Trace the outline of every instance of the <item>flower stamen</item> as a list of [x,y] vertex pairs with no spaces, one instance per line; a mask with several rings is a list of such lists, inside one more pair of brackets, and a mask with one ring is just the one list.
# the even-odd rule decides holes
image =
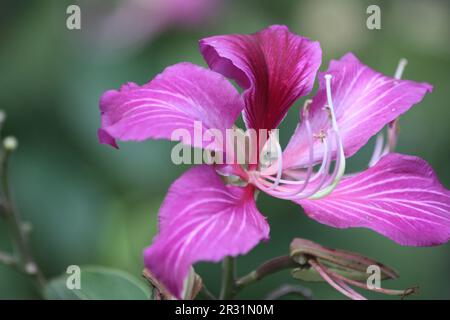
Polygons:
[[[387,142],[383,149],[384,139],[384,131],[380,132],[377,136],[373,153],[369,162],[368,167],[371,167],[377,163],[381,157],[391,152],[393,152],[396,146],[398,135],[398,118],[389,123],[387,127]],[[400,80],[402,76],[406,66],[408,62],[406,58],[402,58],[399,62],[395,72],[394,77],[396,80]]]
[[276,145],[277,151],[277,174],[273,184],[272,185],[269,189],[270,190],[276,189],[275,188],[279,185],[282,174],[283,165],[282,158],[283,157],[282,153],[282,149],[278,138],[275,134],[271,134],[269,138],[269,143],[273,141],[274,140]]
[[346,163],[342,140],[337,123],[331,92],[331,84],[332,74],[325,74],[326,86],[326,91],[327,95],[328,107],[330,115],[330,119],[332,124],[332,131],[334,135],[336,142],[336,148],[337,150],[335,166],[332,176],[330,178],[327,186],[308,198],[314,199],[318,199],[323,197],[327,195],[332,192],[337,185],[344,174],[345,170]]
[[396,79],[401,79],[405,68],[408,62],[407,59],[403,58],[401,59],[400,60],[396,70],[394,77]]
[[[332,75],[325,75],[326,82],[327,98],[328,102],[324,109],[328,114],[331,124],[331,128],[327,133],[322,128],[317,135],[312,133],[311,125],[309,119],[309,113],[308,104],[305,104],[303,115],[303,119],[305,126],[308,139],[309,155],[309,160],[304,178],[300,180],[292,180],[282,179],[282,165],[280,160],[278,164],[277,176],[265,175],[258,172],[253,180],[256,186],[269,193],[280,198],[294,200],[308,198],[317,199],[327,195],[334,189],[344,173],[345,169],[345,158],[342,140],[337,123],[333,102],[331,96],[331,81]],[[321,165],[317,172],[313,174],[314,165],[314,151],[315,145],[314,138],[319,138],[323,146],[323,155]],[[335,154],[336,156],[335,166],[330,176],[329,170]],[[278,153],[281,148],[278,143]],[[311,186],[311,188],[306,187]]]

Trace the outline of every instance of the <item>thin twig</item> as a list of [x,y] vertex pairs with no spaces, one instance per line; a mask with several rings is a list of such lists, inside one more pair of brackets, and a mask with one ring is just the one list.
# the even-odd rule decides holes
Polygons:
[[[7,148],[5,144],[1,158],[1,181],[2,191],[3,191],[1,204],[2,216],[6,223],[14,248],[14,257],[15,263],[20,271],[32,277],[39,288],[42,289],[45,285],[45,280],[32,254],[28,241],[26,228],[23,228],[23,224],[18,211],[13,208],[8,177],[8,166],[10,155],[14,148]],[[11,262],[11,259],[6,259],[6,262]],[[3,262],[4,259],[0,260]]]

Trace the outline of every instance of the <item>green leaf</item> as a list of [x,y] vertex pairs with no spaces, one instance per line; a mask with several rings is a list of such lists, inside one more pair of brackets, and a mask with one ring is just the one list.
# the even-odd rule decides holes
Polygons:
[[68,289],[66,283],[67,279],[74,275],[70,274],[64,274],[50,281],[47,285],[44,291],[44,295],[46,299],[55,300],[141,300],[147,300],[151,298],[150,290],[147,286],[134,277],[122,271],[101,267],[95,267],[81,267],[81,289]]

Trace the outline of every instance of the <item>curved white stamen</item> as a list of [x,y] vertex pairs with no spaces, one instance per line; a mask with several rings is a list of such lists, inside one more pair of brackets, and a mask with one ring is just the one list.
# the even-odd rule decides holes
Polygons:
[[[377,163],[379,159],[390,152],[394,151],[396,145],[397,139],[397,134],[398,126],[397,119],[392,122],[387,128],[387,143],[383,148],[382,152],[377,153],[379,147],[380,149],[379,142],[381,140],[383,144],[384,136],[383,132],[378,133],[376,142],[373,154],[369,162],[368,166],[371,167]],[[399,62],[394,75],[394,79],[400,80],[407,65],[408,61],[403,57]]]
[[[308,190],[307,194],[302,192],[307,185],[305,180],[301,182],[305,184],[303,184],[300,189],[296,189],[283,187],[280,186],[277,190],[270,191],[270,195],[271,194],[280,198],[287,199],[294,199],[305,198],[317,192],[322,186],[325,183],[327,176],[324,172],[328,172],[331,162],[332,151],[329,146],[328,141],[328,137],[325,137],[323,142],[324,144],[324,155],[321,166],[318,172],[315,173],[314,177],[309,180],[309,184],[321,177],[321,179],[313,190]],[[263,190],[268,190],[268,186],[263,183],[270,183],[262,179],[267,177],[259,177],[256,182],[257,182],[257,186]]]
[[[335,164],[332,175],[331,175],[327,181],[326,186],[327,187],[333,184],[333,183],[337,176],[339,172],[339,168],[341,167],[341,162],[343,158],[345,159],[345,157],[343,157],[337,155]],[[338,135],[334,134],[334,138],[336,147],[335,151],[337,151],[344,147],[340,145],[343,143],[342,142],[339,137]]]
[[273,184],[269,189],[270,190],[276,189],[275,188],[279,185],[282,174],[283,165],[282,160],[282,149],[278,138],[275,134],[271,134],[269,138],[270,143],[272,139],[274,139],[276,144],[277,152],[277,160],[278,168],[277,175]]
[[320,181],[313,189],[309,190],[305,193],[298,193],[291,198],[294,199],[301,199],[308,198],[312,196],[318,192],[323,186],[327,182],[328,174],[332,160],[332,147],[330,147],[328,153],[326,157],[324,157],[326,160],[326,165],[324,171],[322,168],[316,173],[321,176],[321,180]]
[[[382,154],[382,156],[390,152],[393,152],[395,148],[397,142],[398,126],[398,118],[397,118],[388,125],[387,132],[387,138],[388,142]],[[404,58],[400,59],[400,60],[395,73],[394,77],[399,80],[402,78],[402,75],[406,66],[408,62],[407,59]]]
[[392,152],[394,151],[397,143],[398,137],[398,129],[399,131],[398,124],[398,119],[400,118],[397,118],[388,125],[387,130],[387,139],[388,141],[383,151],[382,156],[386,155],[387,153]]
[[384,136],[382,132],[377,135],[374,149],[373,153],[369,162],[368,166],[371,167],[377,163],[381,156],[384,151],[383,149],[384,141]]
[[338,134],[339,134],[339,129],[338,127],[333,104],[331,92],[331,82],[332,76],[331,74],[327,74],[325,75],[326,85],[326,90],[328,106],[330,109],[330,113],[333,130]]
[[328,106],[330,111],[330,115],[333,129],[337,143],[337,148],[336,161],[334,170],[330,183],[327,187],[323,188],[319,191],[310,197],[310,199],[318,199],[327,195],[332,192],[337,185],[344,174],[345,170],[346,162],[343,146],[342,137],[340,136],[339,127],[338,128],[331,92],[331,83],[332,75],[330,74],[325,75]]
[[396,79],[401,79],[403,72],[408,62],[407,59],[403,58],[401,59],[400,60],[396,70],[394,77]]
[[[328,137],[323,140],[325,150],[324,151],[324,156],[321,165],[319,169],[312,178],[308,182],[304,184],[300,190],[295,190],[286,194],[289,200],[290,199],[305,198],[313,194],[319,190],[326,181],[327,175],[324,173],[328,172],[331,163],[331,159],[332,151],[328,142]],[[315,181],[320,178],[321,178],[317,185],[313,190],[308,190],[305,195],[303,191],[308,185]]]
[[[296,190],[296,192],[300,192],[304,190],[310,179],[313,171],[314,165],[314,146],[313,135],[309,119],[309,113],[307,109],[305,109],[303,121],[304,121],[306,128],[306,134],[308,138],[309,154],[309,161],[306,175],[305,179],[300,181],[296,180],[277,179],[281,183],[293,185],[301,185],[300,190]],[[270,176],[263,175],[263,178],[273,181],[276,179]]]
[[314,144],[313,135],[309,119],[309,106],[312,102],[312,100],[307,100],[304,111],[304,119],[306,127],[308,140],[309,152],[309,160],[306,177],[303,182],[304,182],[300,191],[300,192],[304,190],[309,182],[314,168]]
[[[264,175],[259,172],[255,174],[253,181],[256,186],[272,195],[285,199],[305,199],[303,198],[317,199],[327,195],[334,189],[342,177],[345,171],[345,158],[342,139],[338,126],[331,94],[331,81],[332,75],[325,75],[329,115],[332,127],[324,137],[322,137],[324,146],[323,156],[321,165],[318,171],[313,175],[314,161],[314,145],[313,136],[307,112],[305,115],[305,124],[308,135],[308,139],[310,155],[306,177],[301,181],[296,181],[281,179],[280,169],[276,178],[269,175]],[[336,157],[335,166],[330,176],[329,172],[334,154]],[[311,188],[306,191],[307,186],[313,184]],[[278,168],[283,168],[279,164]]]

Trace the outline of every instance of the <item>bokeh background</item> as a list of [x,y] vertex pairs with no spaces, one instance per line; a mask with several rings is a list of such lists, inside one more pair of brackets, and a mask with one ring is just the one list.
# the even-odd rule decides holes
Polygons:
[[[122,143],[120,151],[97,143],[96,133],[99,123],[98,100],[101,93],[130,80],[143,84],[169,65],[183,60],[205,65],[198,51],[198,39],[211,35],[229,33],[251,33],[275,23],[288,25],[292,31],[320,41],[324,54],[323,70],[331,59],[352,51],[368,65],[386,74],[393,74],[399,59],[405,56],[410,61],[403,77],[434,84],[434,91],[402,118],[398,151],[423,157],[433,165],[444,186],[450,187],[450,41],[450,6],[448,1],[428,0],[363,1],[359,0],[245,0],[130,0],[124,1],[2,0],[0,6],[0,108],[8,112],[4,133],[16,135],[20,145],[11,162],[11,178],[16,202],[26,220],[33,224],[32,244],[42,268],[49,277],[61,274],[70,264],[87,265],[98,264],[122,269],[139,276],[143,267],[141,253],[155,235],[158,208],[169,186],[186,168],[171,164],[170,153],[173,142],[151,141],[143,143]],[[336,230],[309,220],[295,204],[259,195],[258,208],[267,216],[271,226],[271,241],[258,246],[247,256],[238,258],[238,271],[241,276],[266,259],[286,253],[293,237],[307,238],[325,245],[352,250],[368,255],[396,268],[400,272],[401,278],[383,285],[398,289],[420,284],[421,294],[411,298],[450,299],[450,246],[423,248],[402,247],[371,231],[358,229]],[[4,266],[0,266],[0,298],[37,298],[27,279]],[[271,277],[242,291],[238,298],[260,298],[281,283],[295,283],[286,272]],[[195,267],[213,292],[218,292],[220,283],[220,264],[201,263]],[[375,3],[381,7],[382,30],[367,30],[366,25],[366,7]],[[67,30],[66,25],[66,7],[77,3],[81,8],[82,30]],[[290,111],[281,128],[282,143],[286,143],[298,120],[298,111],[303,98]],[[308,284],[317,299],[343,298],[325,283]],[[371,152],[370,146],[351,159],[350,171],[365,167]],[[0,249],[8,249],[9,243],[0,221]],[[372,298],[386,298],[379,295],[367,295]]]

